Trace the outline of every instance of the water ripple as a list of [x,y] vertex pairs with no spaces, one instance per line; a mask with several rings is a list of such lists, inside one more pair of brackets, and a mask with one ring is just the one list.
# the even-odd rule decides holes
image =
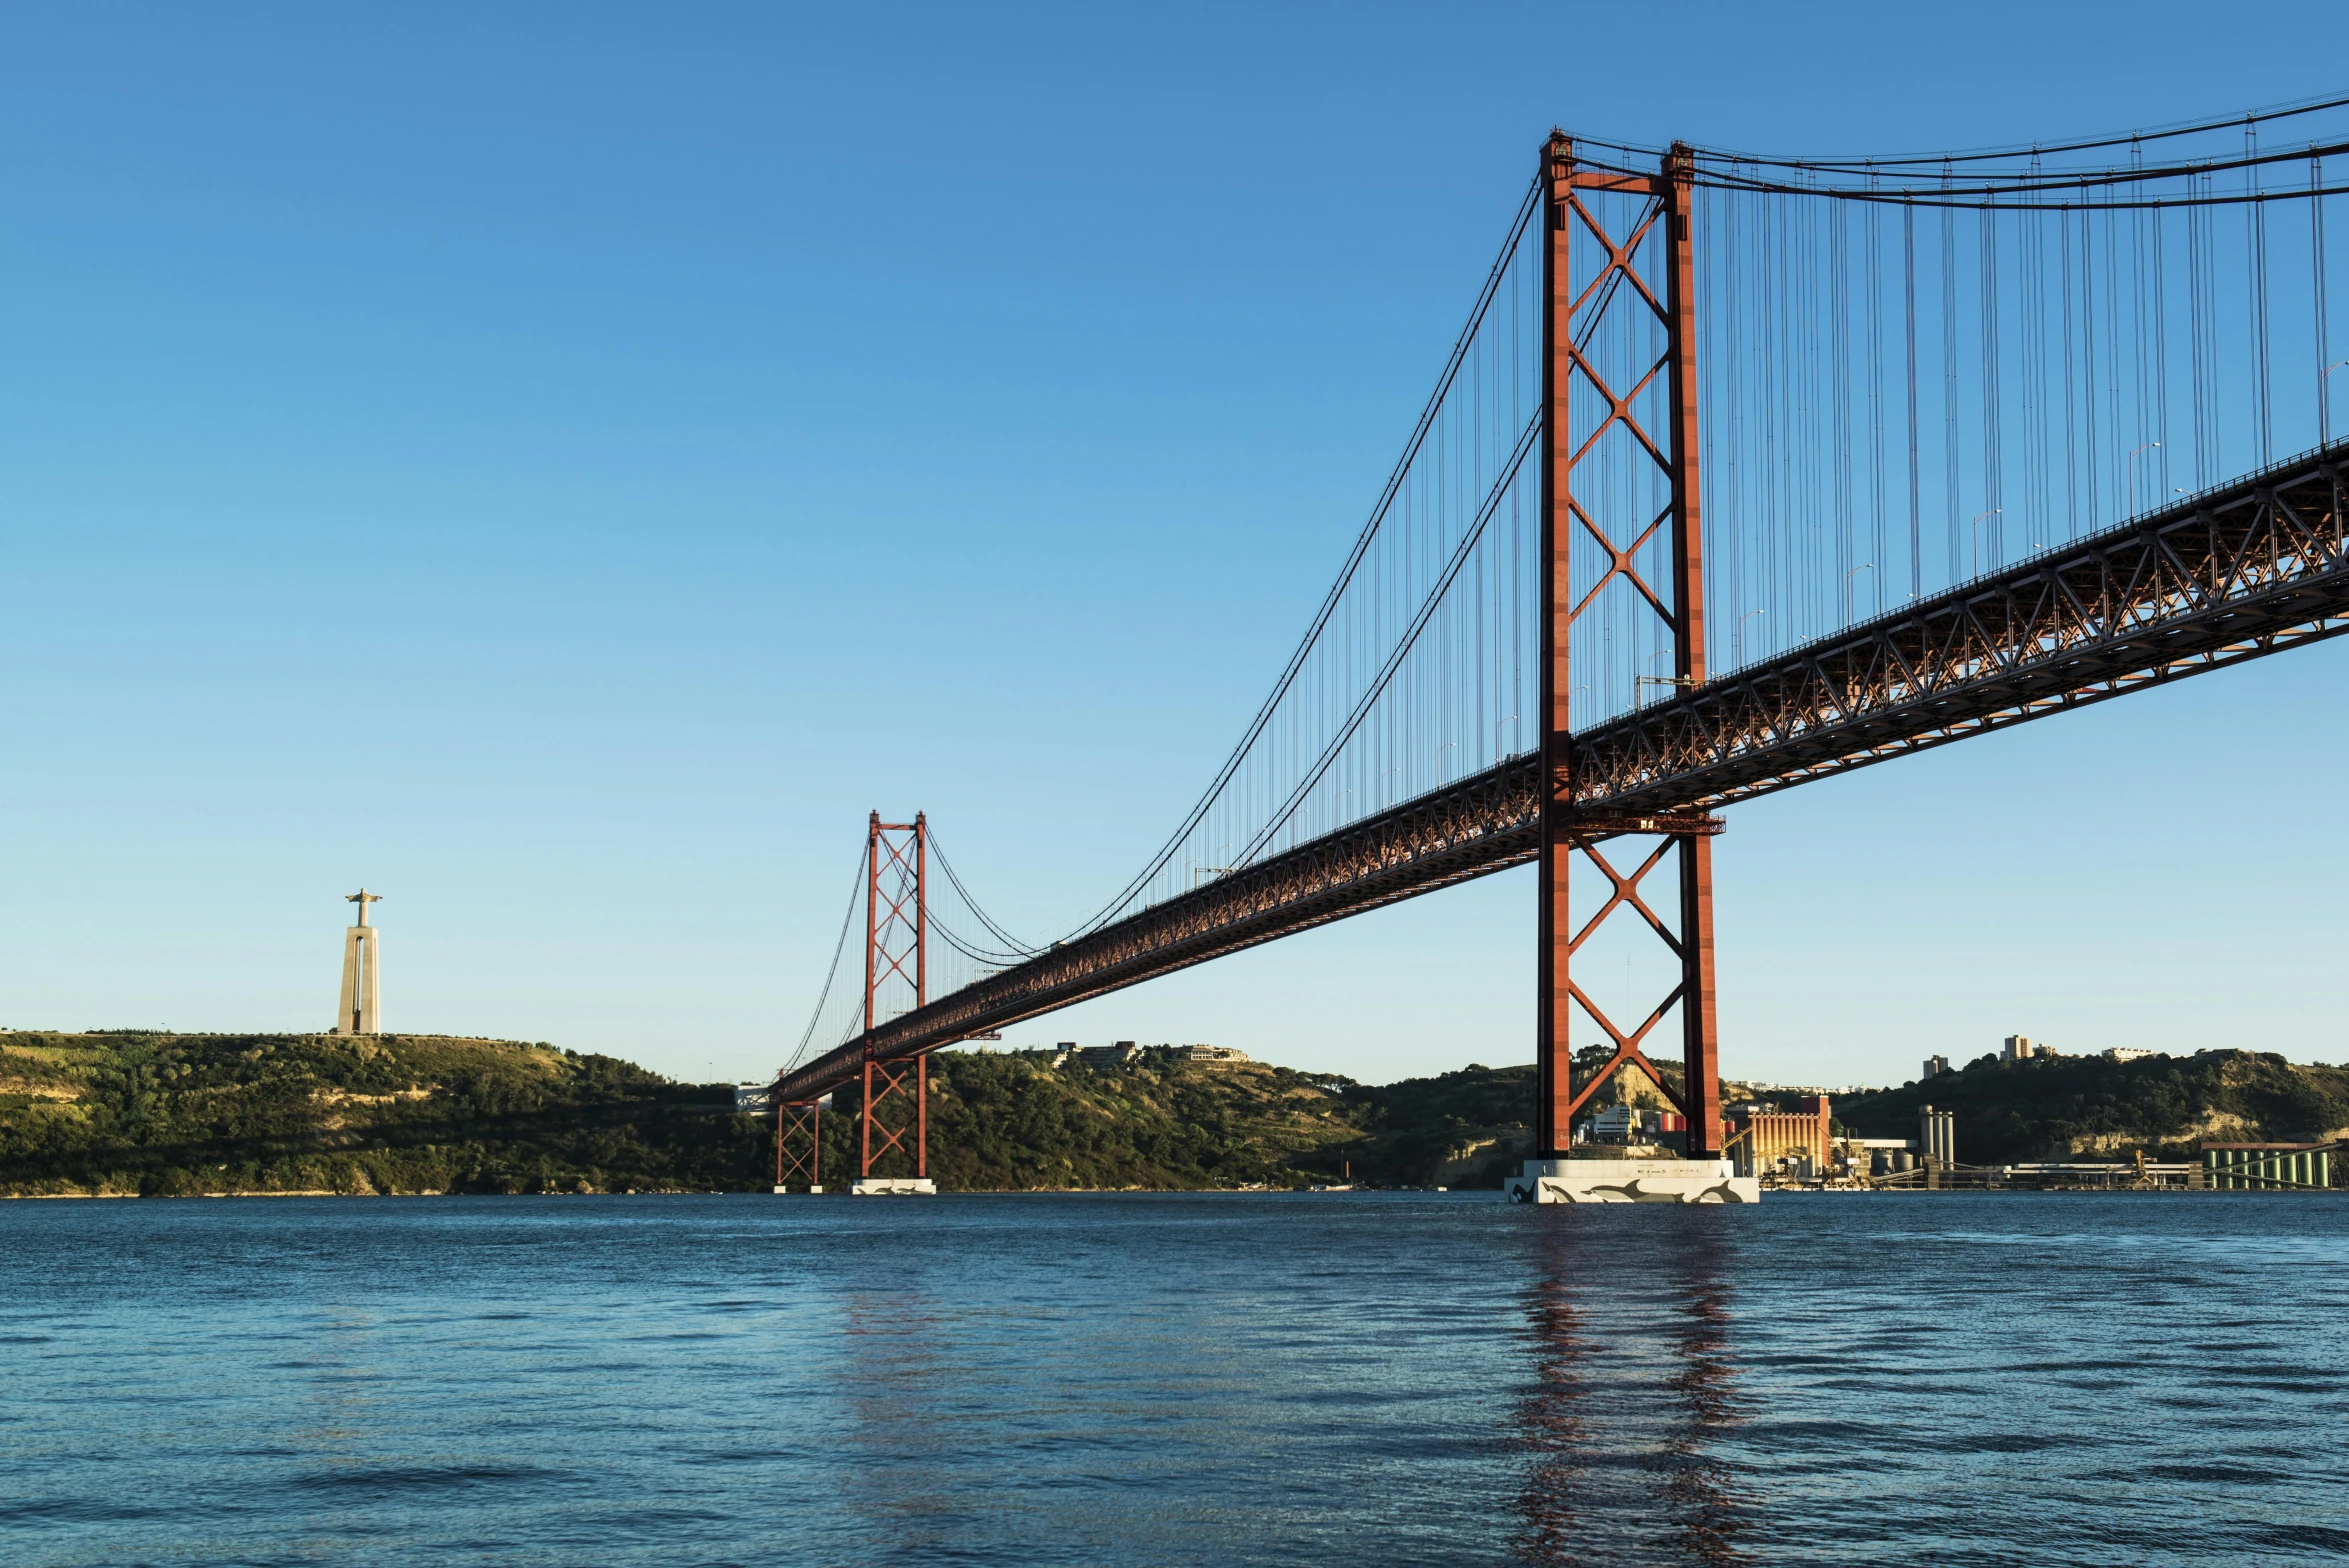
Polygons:
[[1481,1195],[987,1197],[901,1204],[710,1198],[0,1206],[0,1345],[0,1556],[12,1564],[608,1564],[615,1568],[782,1561],[900,1564],[1485,1564],[1730,1565],[1856,1559],[1898,1564],[2330,1564],[2349,1552],[2349,1472],[2338,1445],[2349,1344],[2308,1324],[2307,1304],[2349,1300],[2349,1204],[1946,1195],[1843,1201],[1776,1199],[1755,1210],[1510,1210]]

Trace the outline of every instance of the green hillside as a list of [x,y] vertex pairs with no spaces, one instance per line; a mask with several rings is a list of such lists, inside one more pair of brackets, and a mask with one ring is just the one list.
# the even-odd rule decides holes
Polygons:
[[[946,1051],[933,1060],[932,1175],[953,1189],[1122,1188],[1195,1189],[1331,1181],[1342,1168],[1340,1150],[1361,1136],[1350,1106],[1330,1090],[1334,1081],[1257,1063],[1204,1064],[1158,1060],[1108,1068],[1063,1067],[1012,1055]],[[844,1172],[852,1116],[833,1117]],[[854,1095],[842,1095],[841,1109],[854,1111]]]
[[739,1186],[765,1145],[754,1123],[731,1115],[709,1090],[673,1084],[624,1061],[523,1043],[412,1036],[365,1037],[18,1033],[0,1034],[0,1194],[87,1193],[169,1195],[214,1192],[531,1192]]
[[1958,1158],[1965,1163],[1993,1163],[2113,1154],[2142,1149],[2151,1157],[2188,1158],[2200,1141],[2319,1141],[2349,1137],[2349,1067],[2293,1065],[2277,1054],[2215,1049],[2184,1057],[2156,1056],[2126,1062],[2095,1056],[2041,1056],[2011,1062],[1985,1055],[1959,1070],[1898,1088],[1839,1098],[1834,1103],[1834,1120],[1861,1136],[1915,1137],[1922,1103],[1954,1113]]
[[[773,1181],[772,1123],[732,1113],[729,1087],[675,1084],[624,1061],[518,1042],[422,1037],[180,1035],[128,1032],[0,1034],[0,1194],[493,1193],[763,1189]],[[945,1052],[931,1064],[931,1175],[949,1190],[1277,1188],[1351,1178],[1390,1184],[1491,1182],[1522,1150],[1532,1069],[1478,1069],[1378,1088],[1259,1063],[1198,1064],[1158,1059],[1113,1068],[1061,1067],[1003,1053]],[[855,1086],[847,1088],[824,1121],[829,1185],[853,1176]]]
[[[1051,1067],[1033,1058],[947,1051],[934,1063],[932,1173],[944,1185],[962,1189],[1285,1186],[1345,1180],[1383,1185],[1491,1185],[1523,1158],[1534,1078],[1531,1066],[1500,1069],[1473,1066],[1458,1072],[1379,1087],[1260,1063],[1189,1063],[1151,1055],[1127,1067]],[[837,1155],[828,1147],[826,1161],[847,1158],[847,1118],[838,1116]]]
[[[677,1084],[624,1061],[528,1043],[416,1036],[179,1035],[128,1031],[96,1034],[0,1033],[0,1194],[505,1193],[765,1189],[773,1180],[772,1123],[733,1113],[729,1087]],[[1528,1152],[1534,1069],[1477,1067],[1378,1087],[1259,1063],[1188,1063],[1153,1052],[1131,1065],[1097,1068],[997,1053],[948,1051],[932,1061],[930,1173],[946,1190],[1280,1188],[1342,1180],[1393,1186],[1492,1186]],[[2181,1157],[2200,1139],[2302,1141],[2349,1135],[2349,1069],[2295,1066],[2273,1055],[2228,1051],[2118,1063],[2102,1057],[1983,1060],[1925,1083],[1837,1098],[1836,1121],[1860,1135],[1913,1137],[1921,1101],[1956,1113],[1960,1158],[1971,1163],[2130,1151]],[[855,1086],[825,1116],[827,1184],[838,1188],[854,1175]]]

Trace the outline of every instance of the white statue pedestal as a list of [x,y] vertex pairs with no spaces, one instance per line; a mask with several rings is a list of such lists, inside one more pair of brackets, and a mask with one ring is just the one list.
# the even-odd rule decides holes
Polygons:
[[1758,1203],[1758,1178],[1736,1176],[1731,1161],[1663,1157],[1607,1160],[1559,1159],[1526,1161],[1521,1173],[1504,1181],[1504,1193],[1511,1202],[1552,1203]]

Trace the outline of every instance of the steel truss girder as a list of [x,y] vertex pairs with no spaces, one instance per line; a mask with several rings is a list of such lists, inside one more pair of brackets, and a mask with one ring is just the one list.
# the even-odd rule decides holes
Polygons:
[[[914,1178],[927,1177],[926,1064],[918,1057],[907,1063],[902,1054],[882,1055],[871,1047],[880,1023],[877,1013],[880,985],[891,975],[913,987],[917,1015],[927,1004],[926,814],[918,812],[912,824],[883,823],[876,810],[869,818],[867,862],[867,923],[864,1012],[865,1032],[860,1039],[863,1075],[859,1144],[860,1178],[873,1179],[877,1162],[897,1153],[910,1162]],[[882,1110],[894,1097],[901,1120],[893,1122]],[[804,1096],[784,1095],[782,1100],[813,1099],[822,1089]]]
[[776,1166],[775,1187],[779,1190],[792,1185],[820,1186],[821,1180],[821,1104],[812,1100],[799,1104],[776,1103]]
[[907,1176],[926,1178],[926,1056],[917,1055],[887,1061],[870,1055],[863,1064],[862,1103],[860,1109],[860,1177],[868,1180],[884,1173],[877,1168],[893,1154],[911,1166]]
[[[2027,561],[1877,620],[1747,668],[1575,736],[1574,821],[1619,819],[1698,812],[2349,631],[2349,564],[2344,561],[2343,500],[2349,485],[2349,440]],[[784,1100],[811,1099],[857,1076],[869,1049],[877,1061],[911,1056],[1252,946],[1535,859],[1541,764],[1525,755],[1172,898],[889,1022],[777,1081]]]
[[2343,474],[2349,443],[2338,443],[2156,514],[2066,546],[1600,727],[1577,738],[1573,791],[1578,810],[1621,813],[1717,808],[1763,793],[2349,631],[2349,564],[2344,561]]

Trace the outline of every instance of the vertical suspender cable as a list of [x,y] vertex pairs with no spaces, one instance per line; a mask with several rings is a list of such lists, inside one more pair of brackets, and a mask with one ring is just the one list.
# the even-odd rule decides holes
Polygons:
[[[2256,199],[2259,185],[2257,165],[2246,162],[2244,173],[2246,194],[2254,199],[2245,201],[2248,250],[2252,341],[2255,363],[2254,401],[2259,426],[2259,459],[2263,465],[2273,460],[2272,395],[2270,373],[2268,327],[2268,286],[2264,203]],[[2256,155],[2256,122],[2247,119],[2245,128],[2246,158]]]
[[[1966,543],[1960,536],[1964,527],[1960,487],[1960,443],[1958,417],[1956,255],[1955,209],[1946,205],[1940,209],[1941,231],[1941,288],[1942,298],[1945,521],[1950,584],[1963,580]],[[1950,179],[1945,167],[1944,178],[1945,187]]]
[[1973,571],[2000,565],[2003,559],[2003,438],[2002,421],[1998,243],[1995,208],[1985,205],[1979,212],[1980,277],[1979,282],[1981,300],[1978,333],[1982,363],[1982,451],[1984,470],[1984,508],[1990,547]]
[[2076,420],[2076,397],[2071,223],[2067,214],[2060,214],[2056,221],[2060,236],[2061,308],[2061,328],[2063,337],[2064,419],[2066,435],[2065,469],[2067,498],[2066,537],[2075,540],[2079,532],[2079,471]]
[[2102,527],[2105,521],[2100,507],[2096,332],[2096,300],[2094,284],[2093,221],[2089,208],[2083,204],[2079,214],[2082,320],[2081,328],[2084,449],[2083,474],[2085,484],[2088,525],[2091,530]]
[[2329,349],[2329,337],[2324,218],[2324,198],[2322,194],[2322,157],[2312,150],[2310,162],[2313,313],[2318,371],[2317,401],[2320,445],[2331,444],[2328,385],[2332,364]]
[[1920,431],[1918,385],[1915,206],[1904,203],[1902,209],[1904,273],[1905,351],[1907,399],[1907,466],[1909,510],[1909,570],[1912,600],[1922,596],[1921,497],[1920,490]]
[[2170,383],[2167,365],[2166,221],[2164,208],[2157,206],[2151,210],[2148,221],[2151,233],[2151,314],[2154,362],[2151,380],[2155,419],[2150,439],[2157,444],[2157,496],[2165,498],[2171,494]]
[[1881,612],[1885,578],[1891,568],[1886,552],[1885,523],[1886,502],[1883,391],[1883,358],[1881,206],[1873,201],[1866,206],[1867,240],[1866,275],[1868,291],[1867,330],[1868,334],[1871,440],[1871,560],[1871,595],[1876,611]]

